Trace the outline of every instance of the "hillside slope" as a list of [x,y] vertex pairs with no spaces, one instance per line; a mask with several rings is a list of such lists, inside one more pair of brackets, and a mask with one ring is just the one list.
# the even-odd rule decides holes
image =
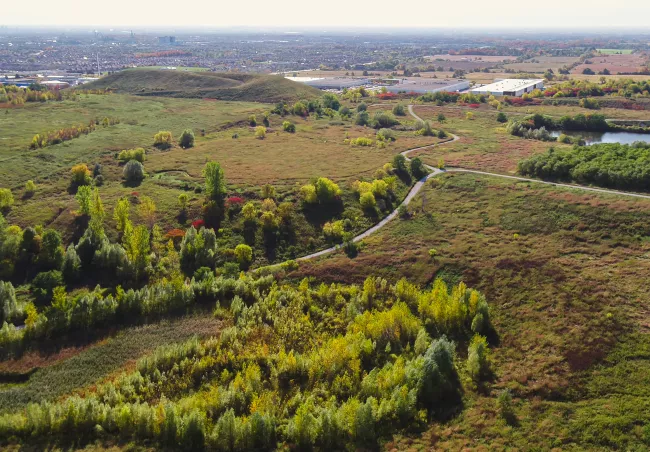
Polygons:
[[322,93],[317,89],[277,76],[253,74],[198,72],[182,72],[170,70],[148,69],[141,70],[126,70],[106,76],[83,87],[89,89],[111,89],[119,93],[127,93],[139,95],[152,95],[172,97],[199,98],[212,98],[222,100],[267,102],[290,101],[319,97]]

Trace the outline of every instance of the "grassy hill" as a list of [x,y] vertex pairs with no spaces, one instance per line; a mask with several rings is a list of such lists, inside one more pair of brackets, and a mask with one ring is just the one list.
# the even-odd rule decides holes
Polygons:
[[84,86],[89,89],[111,89],[117,92],[141,95],[152,95],[172,97],[195,98],[212,98],[221,100],[266,102],[291,101],[302,99],[319,97],[322,93],[317,89],[277,76],[252,74],[198,72],[182,72],[169,70],[144,69],[120,71]]

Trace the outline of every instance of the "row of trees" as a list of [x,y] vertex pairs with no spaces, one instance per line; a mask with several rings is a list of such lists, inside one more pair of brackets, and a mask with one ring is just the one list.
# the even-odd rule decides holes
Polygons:
[[519,162],[518,167],[520,173],[546,179],[567,180],[606,187],[631,190],[650,190],[650,144],[639,142],[632,145],[612,144],[599,144],[590,146],[576,147],[568,151],[558,150],[552,148],[547,152]]
[[[82,135],[86,135],[95,130],[97,124],[99,120],[92,120],[87,125],[81,124],[75,126],[44,132],[34,136],[30,145],[30,149],[36,149],[58,144],[62,142],[77,138]],[[101,122],[102,126],[106,127],[119,124],[119,118],[110,118],[106,117]]]

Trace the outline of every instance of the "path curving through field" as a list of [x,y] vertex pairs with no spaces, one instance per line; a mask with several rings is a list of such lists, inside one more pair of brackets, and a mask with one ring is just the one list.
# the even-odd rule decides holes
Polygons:
[[[421,190],[428,179],[437,176],[446,172],[460,172],[491,176],[496,177],[519,181],[550,185],[558,187],[567,188],[606,194],[610,194],[636,198],[650,199],[650,195],[606,189],[596,188],[579,185],[551,182],[541,180],[468,169],[462,168],[449,168],[442,170],[425,164],[424,166],[432,172],[415,183],[400,205],[387,216],[378,223],[352,239],[353,242],[358,242],[366,238],[383,227],[397,216],[400,207],[408,205],[412,200]],[[406,150],[400,153],[409,160],[408,155],[413,152],[440,146],[456,141],[460,138],[454,134],[448,133],[452,138],[446,141]],[[308,260],[329,254],[341,248],[344,245],[340,244],[296,259],[298,261]],[[413,110],[413,105],[408,105],[409,114],[417,120],[423,121]]]

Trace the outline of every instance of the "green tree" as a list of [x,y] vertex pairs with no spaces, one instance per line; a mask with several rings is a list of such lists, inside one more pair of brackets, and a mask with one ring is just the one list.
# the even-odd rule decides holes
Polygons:
[[25,185],[25,195],[29,197],[33,196],[35,192],[36,188],[36,186],[33,180],[28,180]]
[[338,111],[340,107],[340,102],[338,98],[335,94],[331,93],[325,93],[322,98],[322,103],[324,108],[329,108],[333,110]]
[[437,121],[442,124],[443,123],[446,121],[446,117],[443,113],[439,113],[437,116]]
[[505,113],[501,112],[499,112],[496,118],[497,122],[501,123],[505,123],[509,120],[508,119]]
[[400,104],[397,104],[393,107],[392,112],[395,116],[404,116],[406,115],[404,105]]
[[401,154],[397,154],[393,159],[392,163],[395,170],[399,172],[405,173],[407,171],[406,162],[406,158]]
[[12,193],[10,189],[0,189],[0,210],[6,210],[12,207],[14,203],[14,198]]
[[226,186],[224,173],[222,168],[219,163],[213,161],[206,164],[203,170],[203,175],[205,179],[205,189],[206,197],[209,199],[222,202],[226,192]]
[[191,129],[187,129],[182,132],[182,133],[179,139],[179,144],[182,148],[186,149],[190,148],[194,146],[195,137],[193,132]]
[[315,187],[316,193],[318,200],[322,203],[329,203],[335,201],[340,196],[341,192],[339,186],[329,179],[322,177],[317,180]]
[[136,160],[130,160],[125,164],[123,171],[123,178],[128,182],[126,183],[136,184],[143,180],[145,176],[145,173],[143,164]]
[[38,262],[42,269],[50,270],[54,269],[59,270],[63,262],[64,254],[61,235],[56,231],[52,229],[48,229],[41,235],[41,247],[38,259]]
[[366,192],[361,194],[360,199],[360,203],[363,209],[368,210],[374,210],[376,207],[376,201],[375,197],[372,192]]
[[126,226],[129,221],[131,204],[127,197],[121,197],[117,202],[114,208],[113,217],[116,222],[116,226],[118,231],[123,232]]
[[104,236],[104,220],[106,215],[100,195],[98,189],[94,188],[92,191],[90,209],[90,217],[89,228],[93,230],[96,235],[102,237]]
[[245,244],[240,244],[235,247],[234,253],[237,260],[240,265],[240,268],[245,269],[249,267],[252,262],[253,255],[252,248]]
[[78,214],[84,216],[89,216],[91,208],[91,198],[92,190],[90,186],[84,185],[78,188],[75,198],[78,202],[79,206]]
[[128,259],[132,266],[134,273],[134,279],[139,282],[145,274],[150,261],[150,233],[148,228],[144,225],[140,225],[134,228],[128,223],[124,231],[123,240],[123,245]]
[[485,337],[476,334],[473,337],[469,345],[468,350],[467,369],[470,376],[475,383],[478,383],[488,377],[490,373],[490,368],[487,341]]
[[423,177],[427,174],[427,172],[421,160],[418,157],[414,158],[410,161],[410,171],[413,176],[417,179],[421,179]]

